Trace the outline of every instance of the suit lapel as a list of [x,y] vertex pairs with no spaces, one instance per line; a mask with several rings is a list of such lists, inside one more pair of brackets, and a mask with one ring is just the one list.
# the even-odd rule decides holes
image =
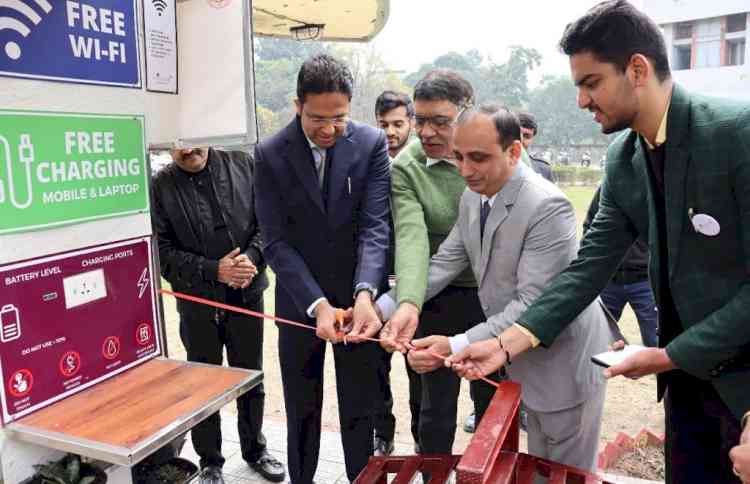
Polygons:
[[288,163],[296,174],[309,196],[323,213],[325,213],[325,209],[320,188],[318,182],[318,177],[313,166],[312,153],[311,149],[301,128],[299,120],[297,118],[288,126],[287,137],[288,150],[283,151]]
[[679,86],[675,85],[668,115],[667,126],[667,137],[665,157],[665,171],[664,178],[665,188],[666,216],[669,259],[669,272],[670,278],[676,267],[678,260],[680,244],[679,242],[684,223],[687,218],[686,203],[686,179],[690,162],[688,146],[689,99]]
[[329,221],[336,220],[335,213],[337,208],[345,208],[339,202],[342,197],[350,191],[348,186],[350,182],[347,178],[349,174],[350,166],[354,159],[354,143],[352,139],[352,133],[353,131],[351,123],[347,127],[347,133],[338,140],[333,147],[328,150],[328,154],[331,162],[327,165],[330,172],[328,175],[328,213]]
[[[486,273],[490,262],[495,234],[509,214],[510,207],[514,204],[518,196],[520,189],[529,173],[530,168],[519,162],[510,178],[498,193],[486,222],[481,245],[480,274],[478,284],[481,284]],[[477,223],[476,237],[478,238],[480,233],[479,228],[479,221]],[[481,199],[477,205],[477,220],[481,204]]]
[[[492,207],[485,226],[484,235],[481,243],[480,276],[478,284],[481,284],[488,267],[492,250],[494,236],[496,231],[508,215],[508,210],[503,200],[498,195]],[[480,233],[479,228],[478,224],[476,233],[478,238]],[[477,208],[477,215],[481,207],[481,200]]]
[[[481,199],[479,194],[470,191],[470,197],[468,200],[468,220],[467,227],[468,233],[466,239],[468,243],[467,251],[473,263],[478,260],[481,261],[480,221],[480,217]],[[480,276],[484,273],[484,265],[479,263],[475,266]],[[481,281],[481,277],[478,279]]]

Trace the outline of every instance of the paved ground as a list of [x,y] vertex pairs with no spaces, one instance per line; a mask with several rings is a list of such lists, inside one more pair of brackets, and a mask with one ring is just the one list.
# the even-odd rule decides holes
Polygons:
[[[224,467],[225,480],[227,484],[268,484],[264,479],[250,468],[243,460],[240,453],[235,414],[227,409],[222,412],[222,426],[223,446],[222,450],[227,460]],[[343,454],[339,433],[334,431],[323,431],[321,439],[321,450],[318,468],[315,478],[316,484],[344,484],[348,483],[345,473]],[[269,451],[277,458],[286,464],[286,429],[284,423],[271,420],[264,422],[264,433],[267,439]],[[658,482],[604,474],[612,482],[626,484],[650,484]],[[188,440],[181,456],[198,463],[198,458]],[[397,443],[395,454],[402,455],[410,454],[412,450],[410,445]],[[421,477],[418,477],[414,484],[421,484]]]

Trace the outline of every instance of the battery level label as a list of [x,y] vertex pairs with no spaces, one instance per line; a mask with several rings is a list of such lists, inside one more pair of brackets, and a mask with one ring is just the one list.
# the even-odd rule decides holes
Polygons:
[[17,307],[12,304],[2,305],[0,309],[0,341],[4,343],[19,339],[21,336],[21,324],[19,311]]

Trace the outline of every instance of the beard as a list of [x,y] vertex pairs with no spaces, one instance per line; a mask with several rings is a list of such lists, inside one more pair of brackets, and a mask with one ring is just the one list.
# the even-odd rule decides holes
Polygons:
[[604,134],[610,134],[621,131],[630,127],[631,123],[630,121],[623,120],[619,120],[614,124],[607,126],[601,125],[601,132]]

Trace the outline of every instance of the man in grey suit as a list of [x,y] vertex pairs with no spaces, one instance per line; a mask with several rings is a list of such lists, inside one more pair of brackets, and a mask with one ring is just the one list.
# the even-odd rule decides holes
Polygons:
[[[418,372],[433,371],[444,363],[432,354],[446,356],[458,352],[473,342],[494,338],[510,325],[545,288],[550,280],[570,264],[577,252],[576,223],[573,206],[560,190],[519,161],[521,154],[520,125],[517,117],[508,110],[494,106],[466,110],[458,120],[454,140],[457,165],[469,188],[461,197],[457,222],[430,262],[426,295],[427,300],[440,291],[468,266],[472,268],[479,285],[479,297],[488,320],[452,337],[435,335],[411,341],[408,356],[410,365]],[[601,417],[606,387],[601,371],[589,361],[592,355],[606,350],[614,336],[599,305],[596,301],[584,310],[561,338],[548,348],[538,348],[519,357],[506,367],[510,378],[522,384],[522,399],[528,414],[528,447],[531,454],[595,472]],[[391,341],[401,338],[402,345],[407,334],[397,320],[388,322],[382,337]],[[382,305],[383,317],[389,318],[389,308]],[[498,340],[498,351],[504,351],[502,341]]]

